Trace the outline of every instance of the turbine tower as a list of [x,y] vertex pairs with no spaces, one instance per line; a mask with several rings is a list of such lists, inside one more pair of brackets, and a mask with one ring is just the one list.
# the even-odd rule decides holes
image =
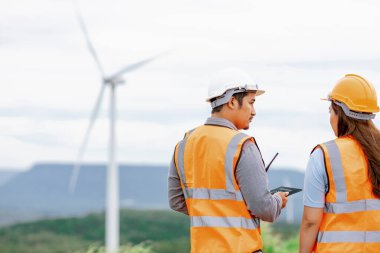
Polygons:
[[108,164],[106,186],[106,241],[106,249],[107,253],[113,253],[118,251],[119,245],[119,183],[118,166],[116,158],[116,134],[115,130],[116,124],[116,89],[118,85],[124,83],[122,76],[123,75],[136,70],[148,63],[159,57],[159,55],[131,64],[121,69],[115,73],[107,76],[104,71],[95,49],[91,41],[78,5],[74,2],[76,9],[76,14],[80,28],[85,38],[89,50],[96,64],[102,79],[102,84],[91,115],[89,123],[77,156],[77,161],[73,168],[69,184],[69,190],[72,194],[74,192],[79,173],[83,155],[86,150],[91,131],[98,115],[104,92],[106,87],[109,86],[110,90],[110,99],[109,118],[110,122]]

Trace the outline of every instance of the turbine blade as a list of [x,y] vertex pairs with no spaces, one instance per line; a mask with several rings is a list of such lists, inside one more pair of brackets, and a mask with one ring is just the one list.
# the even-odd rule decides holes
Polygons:
[[98,115],[100,107],[103,97],[105,88],[105,84],[102,84],[102,86],[97,98],[97,100],[94,108],[92,112],[90,120],[83,140],[78,153],[76,162],[72,171],[72,172],[69,184],[69,192],[72,193],[76,190],[75,189],[80,169],[82,160],[85,150],[86,150],[90,135],[91,132]]
[[90,39],[90,37],[87,29],[82,15],[79,7],[76,1],[74,0],[73,1],[76,8],[76,16],[81,30],[85,38],[87,44],[88,50],[89,48],[90,53],[95,61],[99,71],[103,79],[105,79],[105,73],[99,59],[96,51]]
[[110,80],[114,79],[123,74],[134,71],[155,60],[161,57],[166,54],[168,53],[166,51],[155,56],[139,61],[129,65],[123,68],[111,76],[109,79]]

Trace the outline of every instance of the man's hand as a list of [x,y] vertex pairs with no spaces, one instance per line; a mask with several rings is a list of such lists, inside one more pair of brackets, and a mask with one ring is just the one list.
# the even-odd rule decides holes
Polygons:
[[281,206],[282,210],[286,205],[288,200],[288,196],[289,192],[277,192],[276,194],[281,197],[282,201],[282,208]]

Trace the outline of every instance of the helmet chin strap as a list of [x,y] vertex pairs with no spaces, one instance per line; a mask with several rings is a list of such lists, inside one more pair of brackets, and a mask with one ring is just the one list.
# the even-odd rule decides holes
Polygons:
[[351,111],[345,104],[338,101],[332,100],[333,103],[341,107],[346,116],[356,119],[361,120],[369,120],[374,119],[376,115],[375,114],[367,113],[362,113]]

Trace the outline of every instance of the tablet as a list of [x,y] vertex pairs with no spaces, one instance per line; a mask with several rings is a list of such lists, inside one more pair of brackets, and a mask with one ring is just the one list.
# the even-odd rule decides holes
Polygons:
[[289,196],[298,192],[302,191],[302,189],[289,187],[283,186],[279,186],[281,187],[278,187],[270,191],[271,194],[273,194],[277,192],[289,192],[288,196]]

